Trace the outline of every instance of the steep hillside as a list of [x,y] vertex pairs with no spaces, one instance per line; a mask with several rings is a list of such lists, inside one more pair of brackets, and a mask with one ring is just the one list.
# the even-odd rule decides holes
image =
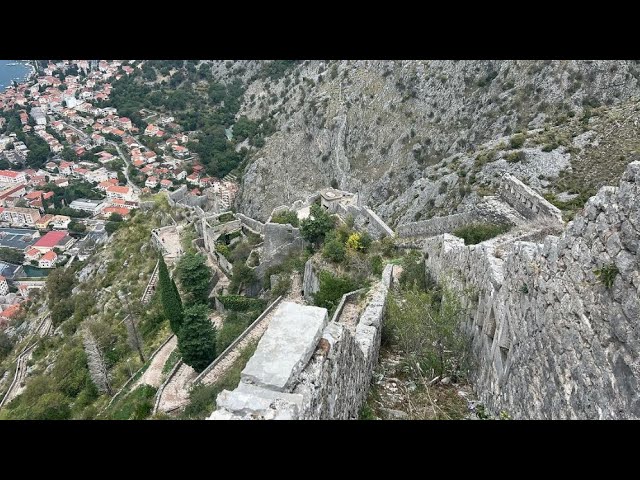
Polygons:
[[[628,161],[619,157],[629,153],[630,142],[614,140],[621,132],[615,123],[635,126],[634,106],[626,106],[629,115],[608,113],[611,107],[637,100],[640,65],[634,61],[307,61],[288,66],[280,78],[264,75],[247,78],[247,88],[238,114],[257,121],[268,118],[275,120],[275,132],[267,137],[263,148],[251,148],[238,201],[239,208],[252,216],[266,218],[274,206],[294,201],[330,183],[356,192],[394,224],[454,211],[469,193],[490,186],[491,177],[505,169],[541,180],[533,185],[556,193],[569,192],[570,196],[582,193],[555,179],[560,171],[574,164],[573,177],[589,178],[589,188],[616,179]],[[539,135],[538,146],[529,138],[523,158],[499,145],[502,139],[508,148],[513,133],[533,131],[528,137]],[[458,167],[470,169],[473,162],[477,166],[474,183],[458,183]],[[490,165],[503,154],[477,160],[478,154],[489,150],[515,154],[510,160]],[[616,158],[616,169],[604,168],[604,158]],[[448,174],[447,186],[435,181]],[[462,196],[452,197],[452,184]],[[591,129],[596,133],[579,136]],[[409,207],[406,202],[420,198]]]

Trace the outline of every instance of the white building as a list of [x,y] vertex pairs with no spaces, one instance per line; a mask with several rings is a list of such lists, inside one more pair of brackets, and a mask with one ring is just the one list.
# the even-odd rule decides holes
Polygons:
[[112,199],[120,199],[128,201],[132,201],[135,200],[133,191],[130,187],[122,186],[111,186],[106,189],[107,198]]
[[42,108],[40,107],[33,107],[31,110],[30,114],[32,118],[33,118],[37,125],[45,125],[47,124],[47,120],[46,115]]
[[70,208],[78,210],[86,211],[94,215],[98,214],[106,205],[105,203],[99,200],[77,199],[72,202],[69,206]]

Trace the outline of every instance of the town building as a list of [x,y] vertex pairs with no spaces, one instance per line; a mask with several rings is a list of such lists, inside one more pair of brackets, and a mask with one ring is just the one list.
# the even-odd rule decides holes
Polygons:
[[111,186],[106,189],[107,198],[112,199],[134,200],[134,195],[133,191],[130,187],[124,186]]
[[52,250],[50,250],[41,257],[39,261],[38,266],[41,268],[51,268],[55,267],[56,262],[58,258],[58,255]]
[[20,172],[9,170],[0,170],[0,182],[17,184],[26,182],[26,176],[24,172]]
[[35,226],[36,222],[41,218],[40,210],[36,209],[17,207],[10,207],[8,208],[2,208],[1,216],[2,220],[9,222],[11,225],[20,226]]
[[33,248],[38,250],[42,253],[58,248],[62,251],[66,250],[72,246],[75,241],[73,238],[68,235],[68,231],[64,230],[60,230],[58,231],[52,231],[39,238],[35,244],[33,244]]
[[98,214],[106,204],[100,200],[80,199],[76,199],[68,206],[73,209],[89,212],[93,215]]

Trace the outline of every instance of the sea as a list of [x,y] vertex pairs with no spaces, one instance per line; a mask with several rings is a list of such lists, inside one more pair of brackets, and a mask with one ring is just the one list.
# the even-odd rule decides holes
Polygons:
[[16,60],[0,60],[0,92],[4,91],[7,87],[12,85],[14,79],[19,82],[24,81],[31,71],[31,67],[27,62]]

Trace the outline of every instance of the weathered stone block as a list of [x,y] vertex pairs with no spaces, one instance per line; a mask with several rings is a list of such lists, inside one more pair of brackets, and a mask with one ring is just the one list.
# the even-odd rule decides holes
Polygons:
[[252,383],[276,391],[285,391],[295,377],[304,367],[313,353],[321,336],[322,331],[328,322],[328,314],[326,309],[317,307],[300,305],[290,302],[283,302],[277,307],[268,329],[262,337],[253,356],[247,364],[241,375],[242,381],[246,383]]

